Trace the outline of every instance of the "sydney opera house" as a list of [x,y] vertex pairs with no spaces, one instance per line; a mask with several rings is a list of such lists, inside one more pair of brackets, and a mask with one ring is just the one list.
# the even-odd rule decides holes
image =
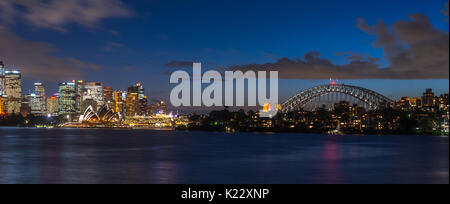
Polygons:
[[88,123],[95,124],[110,123],[119,122],[121,119],[121,115],[118,113],[114,113],[114,111],[109,108],[108,105],[103,105],[97,112],[95,111],[94,110],[92,106],[90,106],[85,110],[84,114],[80,116],[78,122],[84,124]]

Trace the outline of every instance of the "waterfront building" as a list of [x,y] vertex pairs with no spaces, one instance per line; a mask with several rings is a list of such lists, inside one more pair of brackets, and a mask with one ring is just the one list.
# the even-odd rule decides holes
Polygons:
[[21,103],[22,91],[21,76],[21,72],[16,70],[12,71],[5,71],[5,91],[8,98],[7,113],[10,114],[18,114],[20,113]]
[[61,83],[59,84],[58,105],[59,106],[58,113],[60,115],[72,115],[76,114],[76,92],[75,83],[70,83],[65,82],[67,83]]
[[[85,82],[84,85],[84,92],[82,98],[84,104],[86,102],[84,101],[91,99],[95,101],[97,105],[94,107],[92,107],[96,110],[98,110],[104,105],[103,94],[103,84],[100,82]],[[90,107],[85,104],[82,106],[84,107],[82,111],[80,112],[84,112],[85,110],[85,108]]]

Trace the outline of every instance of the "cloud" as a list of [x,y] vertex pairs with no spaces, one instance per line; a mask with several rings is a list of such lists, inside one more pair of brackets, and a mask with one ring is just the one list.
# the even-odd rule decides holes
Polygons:
[[70,57],[59,57],[53,56],[57,51],[52,44],[28,40],[24,39],[17,35],[11,32],[0,30],[0,60],[4,61],[4,62],[8,68],[13,68],[21,70],[24,77],[48,81],[54,81],[58,82],[60,81],[74,79],[78,77],[82,77],[85,73],[89,71],[102,69],[102,66],[86,62]]
[[88,27],[95,27],[104,19],[116,17],[128,17],[133,15],[133,11],[119,0],[63,0],[65,1],[57,0],[2,0],[0,3],[0,10],[2,13],[2,20],[0,22],[3,26],[12,24],[19,19],[39,28],[47,28],[65,31],[64,27],[70,23],[74,23]]
[[193,62],[185,61],[172,61],[168,63],[165,66],[165,67],[170,68],[191,68],[193,66]]
[[395,23],[389,28],[387,24],[381,20],[375,25],[370,25],[362,18],[357,19],[357,25],[360,30],[370,35],[376,36],[376,41],[372,43],[375,48],[382,48],[385,60],[390,64],[386,69],[377,64],[380,60],[367,55],[355,53],[339,53],[348,62],[343,64],[335,64],[331,61],[320,57],[320,53],[314,52],[307,53],[302,59],[293,60],[288,58],[284,58],[278,59],[276,63],[259,64],[239,65],[230,67],[229,70],[278,71],[281,78],[288,79],[329,79],[330,77],[342,79],[448,79],[449,75],[449,37],[448,33],[437,29],[432,26],[427,16],[420,14],[414,14],[409,16],[409,21],[400,20]]

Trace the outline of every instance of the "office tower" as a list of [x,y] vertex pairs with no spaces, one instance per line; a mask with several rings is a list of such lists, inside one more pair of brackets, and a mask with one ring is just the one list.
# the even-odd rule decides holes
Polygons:
[[136,86],[130,87],[133,92],[138,94],[138,107],[137,114],[140,115],[146,115],[148,108],[148,100],[146,95],[145,97],[145,90],[142,84],[140,82],[135,85]]
[[139,87],[137,86],[133,86],[128,88],[126,100],[126,116],[129,117],[133,117],[137,115],[138,114],[139,106]]
[[0,61],[0,96],[4,95],[6,94],[5,79],[5,67],[2,61]]
[[10,114],[18,114],[20,113],[21,103],[22,92],[21,77],[21,72],[19,71],[5,71],[5,91],[8,98],[7,113]]
[[111,108],[112,108],[113,98],[113,88],[111,87],[104,87],[104,91],[103,95],[104,103],[105,103]]
[[430,107],[435,105],[435,95],[433,91],[431,90],[433,89],[427,89],[425,93],[423,94],[422,99],[422,105],[426,107]]
[[41,104],[40,99],[37,95],[33,93],[34,94],[30,94],[29,100],[28,103],[31,110],[31,114],[36,115],[41,115],[43,114],[41,110]]
[[58,96],[55,95],[50,97],[47,100],[47,114],[51,116],[55,116],[58,115],[59,109],[59,105]]
[[34,98],[32,103],[31,104],[32,113],[35,114],[42,115],[46,113],[46,102],[45,85],[41,83],[35,83],[34,85],[35,91],[34,96],[31,96]]
[[74,80],[73,82],[75,83],[76,101],[76,112],[77,114],[81,114],[82,110],[83,101],[84,87],[84,81],[82,80]]
[[[93,106],[94,110],[95,111],[99,110],[104,104],[103,95],[103,84],[99,82],[88,82],[84,83],[84,92],[82,97],[83,103],[87,100],[91,99],[92,100],[96,102],[96,107]],[[85,105],[84,105],[83,107],[89,107]],[[81,111],[83,112],[86,110],[84,109]]]
[[113,107],[109,107],[111,108],[115,111],[114,112],[118,113],[122,113],[124,112],[123,103],[124,100],[123,99],[122,92],[118,91],[114,91],[116,92],[113,92]]
[[65,82],[67,83],[61,83],[59,84],[58,105],[59,106],[58,110],[58,114],[61,115],[75,115],[76,113],[76,92],[75,83],[69,83]]

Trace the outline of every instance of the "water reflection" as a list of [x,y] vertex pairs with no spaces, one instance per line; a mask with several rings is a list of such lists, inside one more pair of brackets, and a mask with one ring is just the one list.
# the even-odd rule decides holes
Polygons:
[[437,137],[369,136],[360,137],[348,136],[331,137],[323,135],[279,134],[246,134],[204,133],[115,130],[58,130],[0,128],[0,183],[449,183],[449,153],[448,138]]

